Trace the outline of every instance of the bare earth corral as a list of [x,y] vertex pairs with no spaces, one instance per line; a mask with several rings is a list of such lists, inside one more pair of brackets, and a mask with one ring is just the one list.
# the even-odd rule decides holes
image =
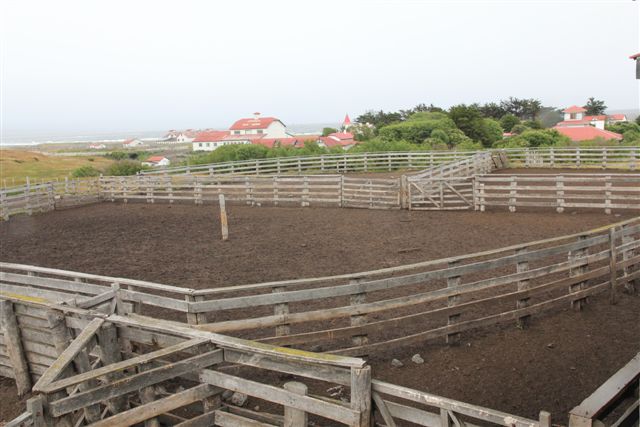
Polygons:
[[[423,212],[341,209],[229,206],[230,241],[221,242],[217,206],[126,204],[105,203],[39,215],[15,217],[0,224],[0,260],[152,281],[174,285],[203,288],[362,271],[463,254],[577,232],[633,217],[633,212],[606,215],[600,211],[556,214],[552,209],[510,213],[503,209],[486,212]],[[623,294],[617,306],[610,306],[605,297],[593,298],[582,313],[568,310],[534,318],[526,332],[512,326],[494,327],[464,333],[459,347],[448,347],[438,340],[415,346],[393,347],[370,356],[375,378],[535,419],[540,408],[552,412],[555,422],[566,423],[566,413],[640,350],[640,297]],[[0,420],[9,420],[24,410],[24,400],[18,401],[12,379],[0,379]],[[414,353],[420,353],[426,362],[419,366],[409,360]],[[391,368],[391,358],[400,358],[405,367]],[[286,379],[273,375],[268,379],[280,384]]]

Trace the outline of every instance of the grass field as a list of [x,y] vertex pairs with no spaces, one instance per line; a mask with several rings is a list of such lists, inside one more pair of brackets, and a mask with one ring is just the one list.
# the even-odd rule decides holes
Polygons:
[[22,150],[16,150],[2,149],[0,152],[0,186],[9,186],[22,184],[26,182],[27,175],[32,182],[59,178],[63,178],[70,175],[74,169],[84,166],[92,166],[100,170],[104,169],[114,161],[100,156],[90,157],[68,156],[50,156],[39,153]]

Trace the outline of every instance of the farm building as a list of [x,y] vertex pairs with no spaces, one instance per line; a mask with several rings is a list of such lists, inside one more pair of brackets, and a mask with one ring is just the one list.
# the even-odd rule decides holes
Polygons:
[[123,148],[130,148],[141,147],[145,145],[144,142],[139,139],[135,138],[131,139],[128,139],[123,142]]
[[319,138],[318,143],[321,147],[327,147],[329,148],[339,146],[346,150],[354,146],[359,143],[359,142],[354,139],[353,133],[347,132],[337,132],[327,135],[329,136]]
[[148,166],[155,167],[166,166],[170,165],[170,160],[167,158],[163,156],[152,156],[142,163],[143,166]]
[[564,116],[564,120],[554,126],[555,130],[568,137],[574,142],[590,140],[598,138],[606,140],[622,140],[622,135],[605,130],[605,123],[621,122],[626,121],[626,116],[622,114],[613,115],[609,116],[605,115],[589,116],[585,115],[587,109],[574,105],[563,110]]
[[105,144],[99,143],[93,143],[89,145],[89,149],[97,149],[95,150],[105,149],[107,148]]

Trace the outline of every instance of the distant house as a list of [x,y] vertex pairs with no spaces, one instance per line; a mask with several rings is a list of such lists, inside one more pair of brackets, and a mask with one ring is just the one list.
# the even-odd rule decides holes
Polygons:
[[104,144],[100,143],[93,143],[89,145],[89,149],[93,149],[98,150],[105,149],[108,147]]
[[319,138],[318,144],[322,147],[332,148],[331,147],[339,146],[345,150],[347,150],[360,143],[354,139],[354,134],[349,132],[336,132],[323,137]]
[[151,156],[143,162],[142,163],[143,166],[159,167],[164,166],[169,166],[171,161],[167,158],[163,156]]
[[622,135],[604,129],[605,123],[609,123],[619,121],[626,121],[625,115],[617,115],[609,116],[605,115],[593,116],[585,116],[586,109],[574,105],[563,110],[564,116],[564,120],[558,123],[554,127],[555,130],[568,137],[575,142],[597,139],[598,138],[606,140],[622,140]]
[[158,142],[161,144],[166,144],[187,143],[192,142],[200,131],[201,130],[187,129],[183,131],[173,130],[169,130],[165,135],[162,141]]
[[228,131],[205,131],[199,133],[192,142],[193,151],[212,151],[222,146],[227,145],[250,144],[252,139],[263,137],[260,135],[235,137]]
[[139,139],[133,138],[134,139],[129,139],[124,141],[123,144],[123,148],[127,148],[128,149],[130,148],[141,147],[145,145],[144,142]]
[[254,113],[254,117],[241,119],[232,124],[232,125],[229,129],[230,134],[234,136],[247,135],[261,135],[267,138],[286,138],[290,137],[286,130],[286,126],[279,119],[272,117],[261,117],[259,113]]

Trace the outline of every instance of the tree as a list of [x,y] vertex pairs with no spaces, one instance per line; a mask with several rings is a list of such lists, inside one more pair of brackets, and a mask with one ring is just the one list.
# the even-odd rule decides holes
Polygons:
[[398,112],[391,112],[387,113],[381,110],[377,112],[373,111],[368,111],[361,115],[356,118],[356,122],[364,124],[369,123],[373,125],[378,129],[382,127],[393,123],[402,121],[402,115]]
[[339,132],[338,131],[338,130],[334,128],[328,127],[324,127],[322,131],[322,136],[325,137],[333,133]]
[[495,103],[488,103],[479,107],[481,112],[484,117],[490,118],[498,120],[506,114],[506,112],[502,105]]
[[500,124],[506,133],[507,132],[511,132],[514,126],[518,125],[521,122],[519,118],[514,115],[509,113],[504,115],[500,118]]
[[635,122],[639,125],[640,125],[640,114],[637,118],[636,116]]
[[535,120],[542,109],[542,105],[541,101],[532,98],[530,99],[521,99],[510,97],[506,100],[502,100],[500,104],[506,113],[510,113],[518,117],[522,120]]
[[584,107],[587,111],[586,110],[586,115],[600,115],[604,114],[607,108],[603,100],[597,100],[593,97],[590,97]]

